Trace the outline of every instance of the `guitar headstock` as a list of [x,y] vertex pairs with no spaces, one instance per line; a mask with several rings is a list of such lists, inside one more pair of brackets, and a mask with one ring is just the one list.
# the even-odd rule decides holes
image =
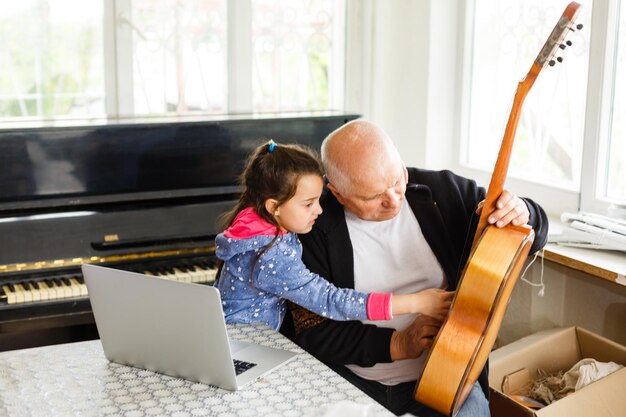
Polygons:
[[568,46],[571,46],[571,41],[564,42],[567,35],[571,32],[582,29],[582,24],[574,24],[581,6],[578,2],[571,2],[564,11],[561,17],[553,29],[537,57],[535,63],[540,69],[548,65],[553,66],[557,62],[563,61],[561,57],[554,58],[559,49],[564,49]]

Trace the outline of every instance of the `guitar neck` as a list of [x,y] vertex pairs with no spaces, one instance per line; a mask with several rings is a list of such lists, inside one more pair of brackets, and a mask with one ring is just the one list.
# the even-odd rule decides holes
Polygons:
[[540,68],[535,62],[524,79],[518,83],[512,107],[506,127],[504,135],[488,189],[476,232],[474,238],[472,249],[476,246],[478,241],[484,230],[489,224],[488,219],[489,215],[495,210],[497,201],[503,191],[513,146],[516,131],[524,100],[539,74]]

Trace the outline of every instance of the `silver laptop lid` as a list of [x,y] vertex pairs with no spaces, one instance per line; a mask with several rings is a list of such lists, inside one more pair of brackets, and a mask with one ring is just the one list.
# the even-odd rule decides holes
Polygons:
[[135,273],[91,265],[83,265],[82,269],[105,355],[111,361],[157,372],[230,389],[236,389],[235,373],[218,289],[210,286],[166,280]]

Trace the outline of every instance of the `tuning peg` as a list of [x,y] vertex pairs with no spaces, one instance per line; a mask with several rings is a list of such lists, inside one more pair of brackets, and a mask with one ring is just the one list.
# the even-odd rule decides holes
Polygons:
[[571,46],[572,44],[573,43],[569,40],[567,40],[566,43],[567,46]]
[[[574,27],[576,27],[576,29],[580,30],[584,27],[583,26],[582,24],[578,24]],[[571,27],[568,28],[572,31],[575,31],[575,29]]]
[[563,62],[563,58],[561,57],[557,57],[556,59],[559,63]]
[[553,66],[555,65],[555,61],[554,60],[550,60],[548,64],[549,66]]
[[561,49],[565,49],[566,47],[567,46],[563,44],[559,44],[559,48]]

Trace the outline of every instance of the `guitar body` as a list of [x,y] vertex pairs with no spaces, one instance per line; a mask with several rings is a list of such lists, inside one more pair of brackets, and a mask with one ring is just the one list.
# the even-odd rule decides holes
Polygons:
[[503,228],[487,227],[470,257],[448,316],[433,344],[426,362],[426,366],[416,386],[415,399],[446,415],[454,415],[466,399],[484,367],[501,325],[510,295],[529,252],[534,236],[532,229],[527,227],[507,227]]

